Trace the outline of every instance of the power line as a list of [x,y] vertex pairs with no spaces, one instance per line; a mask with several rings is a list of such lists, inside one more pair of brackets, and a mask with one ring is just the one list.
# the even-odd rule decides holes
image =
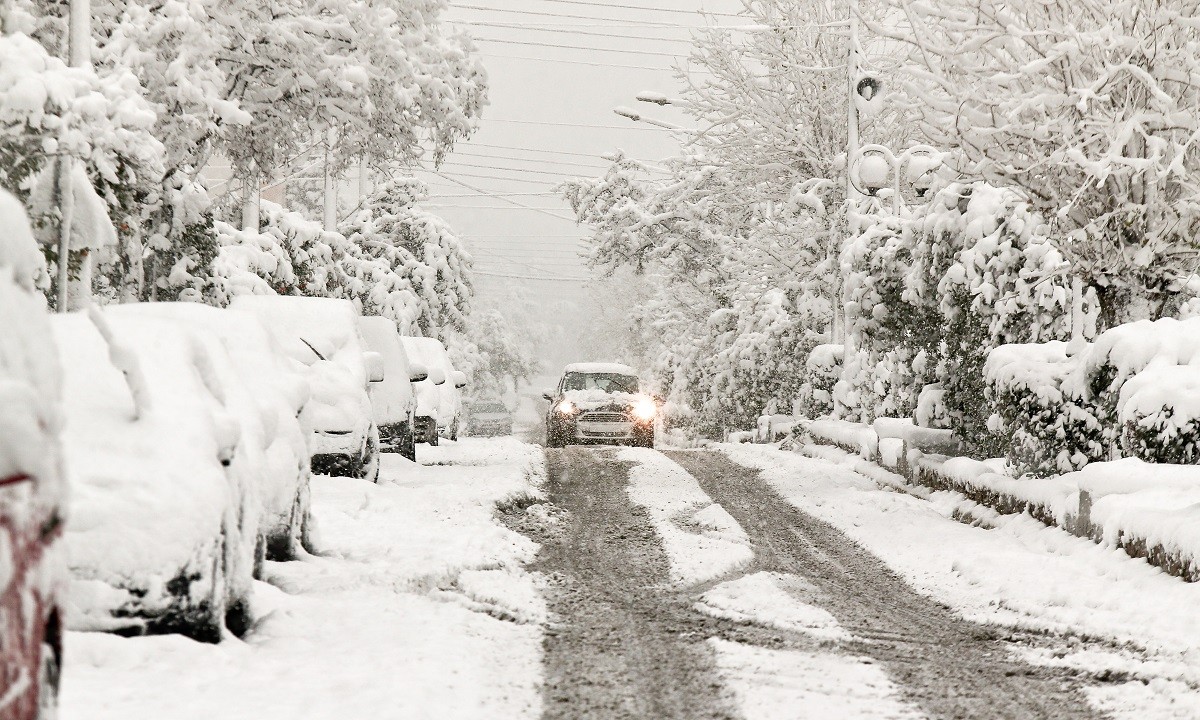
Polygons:
[[[552,186],[557,184],[557,182],[549,179],[536,179],[512,177],[483,174],[459,172],[455,171],[454,177],[466,177],[476,179],[482,179],[500,181],[525,183],[546,186]],[[442,176],[447,178],[438,171],[429,171]]]
[[[496,195],[502,195],[507,197],[530,196],[536,196],[540,197],[549,196],[556,196],[560,193],[550,191],[544,192],[514,192],[496,193]],[[449,194],[435,193],[431,191],[431,199],[466,198],[474,198],[479,196],[475,194]]]
[[684,56],[680,53],[668,53],[652,51],[582,46],[502,39],[494,38],[474,37],[475,41],[525,46],[572,50],[578,50],[592,52],[604,52],[650,56],[668,57],[677,59]]
[[458,155],[474,158],[533,163],[540,163],[570,167],[576,167],[597,170],[602,170],[608,167],[602,164],[588,164],[570,161],[556,160],[541,158],[518,157],[485,153],[474,153],[462,150],[455,150],[447,159],[451,160]]
[[657,131],[657,128],[641,126],[632,123],[628,125],[609,125],[578,123],[523,120],[515,119],[489,118],[486,122],[496,122],[546,126],[573,127],[579,128],[600,129],[605,129]]
[[557,214],[538,208],[526,205],[499,195],[494,195],[490,192],[486,190],[445,175],[439,172],[435,171],[432,173],[448,181],[484,195],[491,195],[504,202],[511,205],[542,213],[551,217],[575,222],[575,218]]
[[462,23],[474,26],[504,29],[520,29],[544,32],[550,32],[574,35],[648,41],[678,43],[690,45],[694,45],[694,39],[672,38],[660,36],[630,35],[558,28],[542,27],[527,25],[500,23],[491,23],[480,21],[469,21]]
[[[582,175],[579,173],[574,173],[559,171],[546,171],[529,168],[513,167],[507,167],[492,165],[474,163],[448,158],[442,167],[445,168],[455,165],[472,168],[523,173],[528,173],[548,175],[559,177],[576,177]],[[597,170],[602,170],[602,168],[593,168]]]
[[652,7],[648,6],[605,3],[588,0],[543,0],[543,2],[582,6],[597,9],[601,8],[610,9],[622,9],[653,12],[683,14],[694,16],[711,16],[728,17],[745,19],[746,16],[733,13],[700,11]]
[[592,158],[599,158],[605,153],[586,153],[544,149],[513,146],[485,144],[472,141],[466,141],[462,143],[462,147],[469,147],[473,148],[478,147],[504,150],[574,156]]
[[532,10],[490,7],[468,4],[455,3],[449,8],[452,10],[461,8],[465,9],[507,14],[532,15],[546,17],[605,21],[610,22],[615,21],[632,25],[674,26],[668,23],[643,19],[611,17],[607,18],[594,16],[573,14],[540,10]]
[[[486,53],[489,57],[496,58],[545,62],[552,62],[558,64],[570,64],[587,66],[610,69],[615,68],[644,70],[662,73],[674,72],[675,69],[667,67],[651,67],[651,66],[610,63],[541,57],[510,55],[494,53]],[[708,71],[700,70],[687,70],[684,72],[700,74],[712,74]]]
[[478,270],[472,270],[473,274],[479,276],[540,281],[569,282],[589,282],[595,278],[581,277],[571,277],[539,276],[493,272]]

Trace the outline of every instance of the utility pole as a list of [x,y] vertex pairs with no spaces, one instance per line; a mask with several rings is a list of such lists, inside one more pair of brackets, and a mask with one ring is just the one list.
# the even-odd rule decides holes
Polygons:
[[323,209],[323,228],[327,231],[337,231],[337,179],[332,168],[333,148],[336,141],[336,130],[331,126],[326,132],[326,139],[324,151],[324,186]]
[[[70,280],[71,231],[74,220],[74,164],[72,158],[65,154],[60,156],[55,164],[55,187],[60,213],[58,267],[57,312],[64,313],[69,310],[70,295],[68,291]],[[68,22],[68,42],[69,66],[79,68],[91,68],[91,23],[90,0],[70,0]],[[92,260],[89,250],[82,250],[77,305],[84,306],[91,300]]]
[[[848,0],[847,106],[847,139],[845,168],[846,178],[846,230],[848,238],[852,232],[851,214],[859,199],[852,176],[853,162],[859,151],[859,121],[856,100],[858,92],[857,85],[859,80],[858,33],[858,0]],[[852,350],[849,329],[849,318],[844,316],[841,298],[840,248],[835,248],[834,258],[837,265],[834,275],[833,302],[833,316],[831,326],[831,342],[836,342],[839,334],[839,320],[843,320],[841,331],[844,347],[843,362],[848,362]]]

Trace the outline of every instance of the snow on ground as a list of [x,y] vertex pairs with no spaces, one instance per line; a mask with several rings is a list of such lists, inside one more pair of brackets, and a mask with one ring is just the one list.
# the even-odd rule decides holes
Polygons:
[[706,592],[695,606],[697,610],[713,616],[739,621],[751,621],[764,626],[803,633],[819,639],[834,641],[845,641],[851,638],[832,615],[820,607],[799,599],[813,594],[815,590],[809,582],[797,576],[773,572],[759,572],[721,583]]
[[922,718],[921,714],[896,699],[898,690],[883,670],[866,658],[819,653],[773,650],[713,638],[708,641],[714,651],[719,674],[738,704],[746,720],[900,720]]
[[635,504],[645,507],[670,561],[672,581],[684,585],[697,583],[723,576],[749,564],[753,559],[753,551],[746,533],[724,509],[713,502],[689,473],[676,463],[660,453],[646,448],[621,448],[616,456],[619,461],[634,463],[629,473],[628,493]]
[[[824,653],[766,649],[712,638],[708,641],[713,651],[719,675],[746,720],[804,719],[879,720],[922,717],[896,699],[898,691],[883,671],[865,658],[845,655],[834,646]],[[680,584],[700,583],[732,574],[753,563],[753,549],[744,530],[726,510],[713,502],[690,473],[666,456],[647,449],[620,449],[618,460],[634,463],[629,476],[629,494],[633,502],[646,508],[670,561],[673,581]],[[714,616],[807,634],[834,645],[851,637],[829,613],[807,601],[814,589],[803,577],[782,573],[756,572],[719,583],[703,594],[694,609]]]
[[1080,643],[1078,649],[1050,656],[1030,650],[1030,661],[1130,674],[1131,681],[1091,692],[1092,701],[1120,717],[1161,718],[1200,717],[1200,695],[1190,688],[1200,686],[1200,584],[1188,584],[1118,550],[1105,548],[1024,516],[988,515],[990,529],[946,521],[956,512],[972,508],[956,493],[933,493],[926,499],[884,488],[843,464],[815,459],[765,446],[725,445],[721,448],[736,462],[763,470],[763,477],[794,505],[836,526],[881,559],[917,590],[952,606],[968,619],[1110,639],[1113,648]]
[[493,520],[494,503],[509,497],[536,493],[545,472],[540,449],[508,438],[490,440],[466,439],[437,448],[419,446],[420,466],[386,454],[379,486],[348,478],[314,477],[313,498],[321,554],[298,562],[268,564],[268,583],[257,583],[254,600],[258,623],[244,639],[228,638],[219,645],[204,645],[176,636],[131,638],[85,633],[68,633],[61,717],[67,720],[209,719],[450,718],[537,718],[540,714],[541,621],[546,614],[532,577],[520,567],[536,553],[536,545]]

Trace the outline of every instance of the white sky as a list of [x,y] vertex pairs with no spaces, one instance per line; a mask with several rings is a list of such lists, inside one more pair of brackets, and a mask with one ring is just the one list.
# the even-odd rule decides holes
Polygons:
[[[428,204],[445,217],[466,241],[474,257],[480,296],[487,296],[499,284],[518,283],[548,297],[569,297],[578,291],[579,283],[527,278],[582,278],[589,273],[577,254],[585,230],[574,224],[568,205],[550,188],[570,174],[599,175],[606,163],[600,156],[618,148],[639,159],[654,160],[674,154],[679,146],[668,131],[616,116],[611,109],[624,104],[650,116],[686,125],[687,119],[675,110],[634,101],[638,92],[651,89],[675,96],[678,87],[670,68],[689,54],[689,28],[706,24],[699,11],[733,13],[742,8],[737,0],[453,0],[445,19],[465,27],[476,40],[490,78],[490,101],[478,133],[459,145],[442,170],[443,174],[492,193],[543,193],[547,194],[510,196],[509,200],[545,210],[541,212],[513,207],[501,199],[481,194],[427,173],[421,173],[432,189]],[[721,24],[738,24],[738,18],[721,16],[712,19]]]

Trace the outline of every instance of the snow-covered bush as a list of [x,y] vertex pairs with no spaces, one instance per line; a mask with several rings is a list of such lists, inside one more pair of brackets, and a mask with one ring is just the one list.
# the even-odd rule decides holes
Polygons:
[[1014,192],[978,184],[953,184],[937,192],[930,202],[899,218],[862,216],[866,228],[848,245],[842,261],[850,268],[844,293],[852,312],[850,329],[857,351],[847,360],[848,372],[839,412],[844,417],[863,421],[886,416],[903,417],[915,414],[924,386],[938,382],[940,409],[921,421],[945,424],[976,453],[992,454],[1003,448],[991,442],[985,427],[992,410],[985,397],[983,366],[991,349],[1003,344],[1067,338],[1070,333],[1070,282],[1061,253],[1028,203]]
[[805,363],[806,374],[798,394],[799,405],[798,409],[803,416],[812,419],[830,416],[834,409],[833,396],[834,386],[840,378],[844,346],[839,344],[819,344],[811,350]]
[[1200,411],[1195,405],[1196,384],[1191,368],[1200,364],[1200,318],[1181,320],[1165,318],[1155,321],[1144,320],[1118,326],[1100,334],[1082,358],[1068,388],[1074,396],[1092,404],[1104,430],[1103,441],[1112,454],[1124,453],[1152,462],[1194,462],[1198,455],[1194,445],[1200,438],[1194,418]]
[[1068,355],[1066,342],[1001,345],[991,351],[984,367],[987,399],[995,414],[989,419],[988,428],[998,445],[1005,448],[1007,459],[1017,474],[1044,477],[1077,470],[1090,462],[1108,459],[1109,446],[1105,439],[1106,429],[1096,415],[1094,406],[1074,395],[1069,389],[1079,367],[1080,357]]

